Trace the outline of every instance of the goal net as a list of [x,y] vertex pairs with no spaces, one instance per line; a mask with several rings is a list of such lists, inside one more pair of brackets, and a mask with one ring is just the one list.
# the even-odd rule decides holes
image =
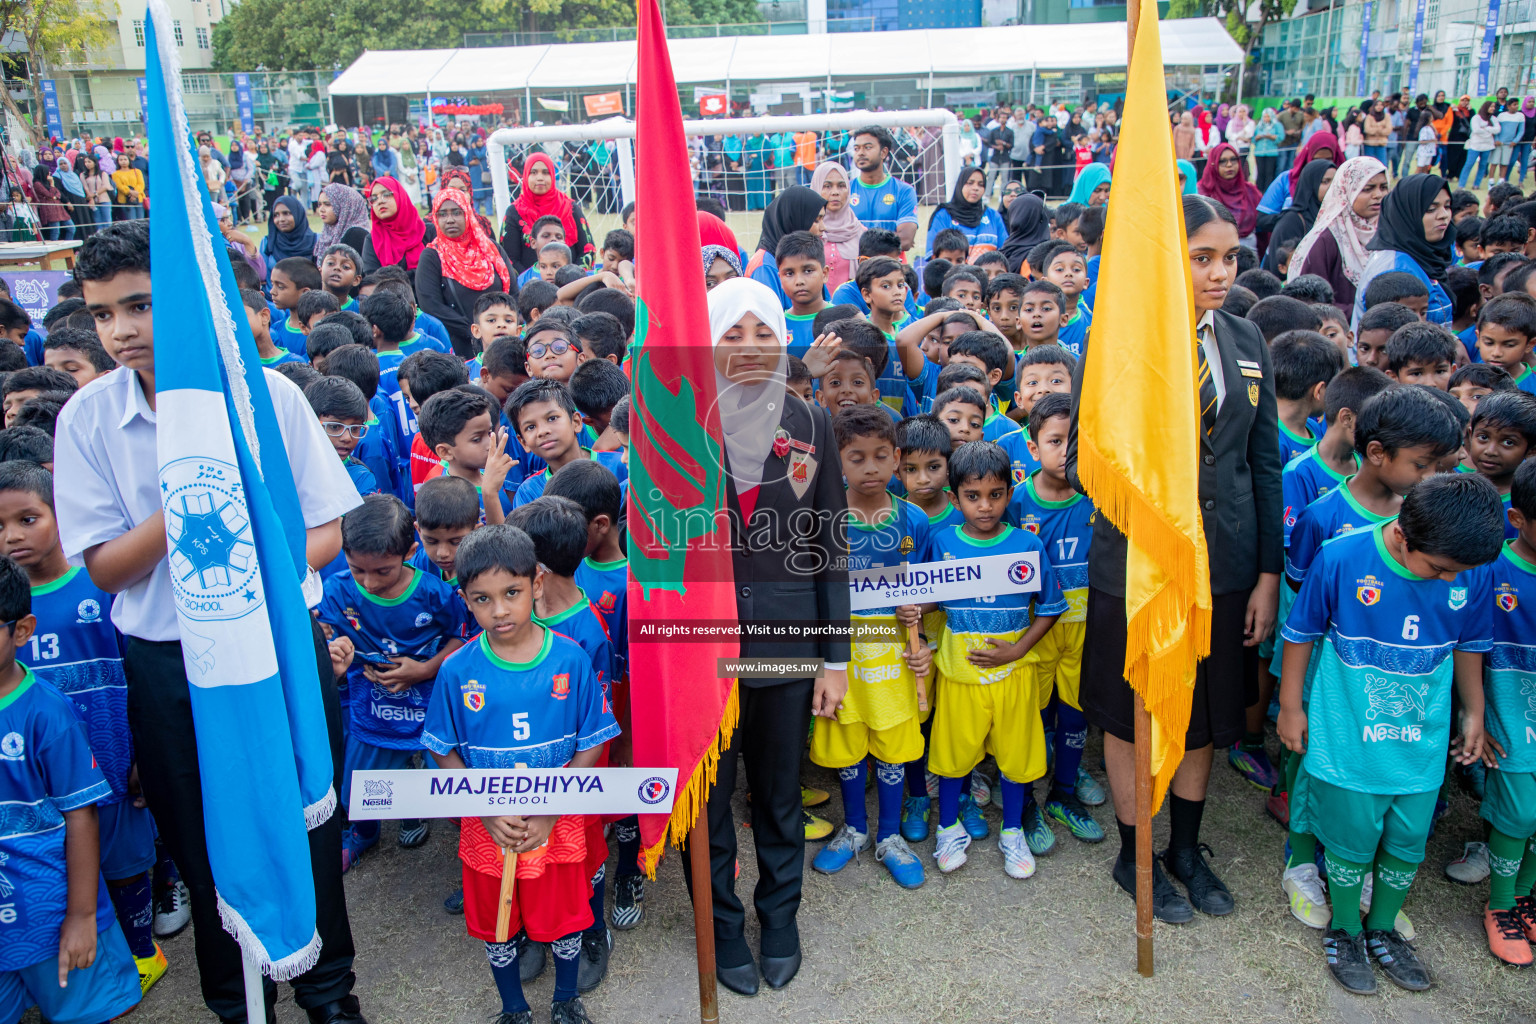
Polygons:
[[[854,177],[849,150],[854,130],[875,123],[889,130],[895,143],[886,165],[889,174],[915,187],[919,205],[919,247],[933,207],[946,201],[961,167],[958,120],[946,109],[895,111],[855,111],[816,115],[696,120],[684,121],[696,197],[717,200],[726,211],[725,219],[743,249],[751,253],[758,241],[763,210],[781,190],[795,184],[809,184],[814,164],[829,160],[840,162]],[[622,117],[582,124],[500,129],[490,136],[488,152],[497,222],[520,188],[515,172],[531,152],[542,150],[556,162],[559,186],[579,203],[596,238],[621,225],[621,209],[634,198],[633,122]]]

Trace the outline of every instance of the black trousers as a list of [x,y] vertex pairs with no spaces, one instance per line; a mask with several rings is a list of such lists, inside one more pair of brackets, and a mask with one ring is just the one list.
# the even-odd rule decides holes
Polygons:
[[[752,833],[760,875],[753,898],[760,924],[765,929],[783,928],[794,922],[801,900],[805,847],[799,772],[809,726],[813,680],[807,679],[766,686],[739,689],[740,718],[729,748],[722,754],[716,783],[710,793],[707,806],[715,935],[718,940],[738,939],[744,932],[744,908],[735,891],[737,835],[730,801],[736,787],[738,755],[744,758],[749,791]],[[691,885],[690,861],[685,854],[683,864]]]
[[[241,954],[238,944],[221,926],[204,830],[203,797],[189,689],[180,642],[152,642],[129,637],[125,659],[129,723],[136,751],[140,784],[161,835],[190,893],[198,971],[205,1005],[222,1020],[234,1024],[246,1021]],[[354,950],[341,876],[341,810],[309,833],[319,933],[323,944],[317,966],[291,981],[299,1007],[316,1007],[349,995],[354,983]],[[339,706],[330,662],[318,625],[313,632],[334,766],[339,774],[342,761]],[[276,984],[264,978],[267,1012],[270,1021],[276,998]]]

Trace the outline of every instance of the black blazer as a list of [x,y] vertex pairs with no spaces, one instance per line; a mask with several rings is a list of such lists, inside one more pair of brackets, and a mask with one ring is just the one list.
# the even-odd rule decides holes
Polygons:
[[[1261,573],[1280,573],[1283,569],[1282,497],[1277,408],[1269,351],[1260,330],[1249,321],[1216,310],[1212,323],[1221,355],[1225,395],[1211,436],[1200,435],[1199,493],[1213,596],[1250,591]],[[1089,556],[1089,581],[1093,588],[1122,597],[1125,592],[1126,539],[1103,515],[1095,518]],[[1077,490],[1084,490],[1077,474],[1078,409],[1082,362],[1074,375],[1073,404],[1067,455],[1067,478]],[[1237,360],[1258,364],[1263,377],[1244,376]]]
[[[738,615],[741,621],[787,619],[847,623],[850,619],[846,533],[847,505],[836,441],[828,411],[789,394],[779,423],[791,438],[813,446],[814,467],[807,467],[810,480],[800,496],[791,481],[796,451],[785,457],[768,454],[751,519],[743,523],[739,498],[727,464],[727,485]],[[793,642],[769,642],[744,638],[741,645],[742,656],[822,658],[834,664],[850,661],[849,640],[817,638]],[[744,687],[765,686],[790,680],[742,679]]]

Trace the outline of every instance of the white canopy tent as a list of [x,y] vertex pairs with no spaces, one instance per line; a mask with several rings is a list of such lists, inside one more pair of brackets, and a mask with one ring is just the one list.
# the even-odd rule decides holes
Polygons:
[[[952,76],[1125,67],[1125,23],[1108,22],[909,31],[675,39],[668,42],[678,82],[833,81],[846,78]],[[530,46],[365,52],[329,85],[332,96],[430,95],[633,86],[637,77],[635,42],[598,42]],[[1243,53],[1217,18],[1197,18],[1161,22],[1165,67],[1227,66],[1240,63]]]

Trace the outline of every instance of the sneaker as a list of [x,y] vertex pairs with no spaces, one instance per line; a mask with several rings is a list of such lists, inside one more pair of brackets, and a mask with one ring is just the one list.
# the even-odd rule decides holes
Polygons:
[[525,985],[537,979],[544,971],[547,965],[547,948],[545,944],[530,941],[525,931],[520,931],[511,939],[517,950],[517,958],[520,980]]
[[820,806],[830,801],[830,795],[827,790],[801,785],[802,797],[802,806],[807,808]]
[[1377,984],[1366,949],[1364,934],[1350,935],[1341,929],[1329,929],[1325,934],[1322,941],[1330,973],[1336,982],[1348,992],[1359,995],[1374,995],[1377,991]]
[[443,907],[446,912],[452,915],[462,915],[464,912],[464,894],[462,888],[458,888],[443,901]]
[[1419,959],[1411,943],[1397,931],[1368,930],[1364,933],[1367,951],[1392,982],[1402,988],[1411,991],[1424,991],[1433,986],[1428,971]]
[[1513,913],[1521,925],[1528,942],[1536,943],[1536,899],[1531,896],[1523,896],[1517,898]]
[[1310,862],[1286,869],[1282,876],[1282,890],[1288,898],[1290,911],[1297,920],[1311,928],[1322,930],[1328,929],[1331,919],[1331,913],[1319,874],[1315,865]]
[[551,1020],[552,1024],[593,1024],[592,1020],[586,1013],[579,996],[567,1001],[552,1003]]
[[1487,844],[1483,842],[1469,842],[1464,845],[1464,850],[1462,855],[1446,864],[1444,874],[1453,881],[1466,885],[1480,884],[1490,877],[1490,862]]
[[526,1010],[515,1013],[500,1012],[494,1019],[492,1024],[533,1024],[533,1016],[531,1010]]
[[[1171,883],[1164,872],[1159,858],[1153,858],[1153,911],[1155,919],[1170,924],[1183,924],[1193,919],[1194,912],[1189,902]],[[1134,899],[1136,894],[1136,866],[1116,857],[1112,871],[1112,877],[1121,888]]]
[[146,993],[166,972],[168,968],[168,961],[159,944],[155,942],[153,955],[148,957],[134,958],[141,988],[141,994]]
[[909,797],[904,797],[900,822],[900,834],[908,842],[921,842],[927,839],[930,831],[929,818],[931,800],[927,797]]
[[961,867],[967,861],[966,850],[973,840],[959,822],[955,824],[937,829],[934,856],[941,873],[949,873]]
[[819,851],[813,859],[813,868],[817,871],[826,874],[834,874],[842,870],[849,862],[857,859],[858,855],[869,847],[869,838],[867,834],[856,830],[845,824],[837,832],[828,844]]
[[606,975],[613,943],[612,931],[599,922],[600,932],[596,927],[583,932],[579,959],[577,989],[581,994],[590,991],[600,985]]
[[1053,790],[1045,805],[1044,812],[1046,818],[1065,825],[1074,837],[1086,843],[1101,843],[1105,837],[1104,830],[1089,814],[1081,801],[1075,796]]
[[896,883],[903,888],[912,889],[920,887],[925,879],[925,874],[919,858],[913,852],[902,835],[891,835],[880,841],[875,849],[875,859],[887,869]]
[[346,873],[360,861],[365,853],[378,844],[377,834],[370,840],[364,840],[360,835],[355,825],[348,827],[342,837],[342,874]]
[[400,821],[397,842],[401,848],[417,848],[423,845],[428,839],[430,832],[429,822],[424,819]]
[[1214,916],[1224,916],[1234,912],[1235,903],[1229,890],[1210,868],[1207,857],[1212,852],[1208,846],[1202,843],[1197,848],[1166,851],[1163,858],[1170,873],[1187,888],[1190,903],[1203,913]]
[[1533,961],[1532,951],[1521,918],[1512,910],[1495,910],[1486,907],[1483,921],[1491,954],[1503,963],[1518,967],[1530,967]]
[[[1363,880],[1361,894],[1361,910],[1362,918],[1369,912],[1373,897],[1374,873],[1367,873]],[[1416,937],[1416,930],[1404,911],[1400,909],[1394,921],[1394,929],[1406,939],[1411,940]]]
[[959,812],[960,822],[969,836],[973,839],[986,839],[990,833],[990,828],[981,811],[971,798],[969,793],[965,793],[960,797]]
[[1005,872],[1011,877],[1017,879],[1027,879],[1035,873],[1036,863],[1022,828],[1012,828],[1000,830],[998,848],[1002,854]]
[[1047,856],[1054,850],[1056,840],[1053,833],[1041,812],[1039,806],[1030,794],[1026,800],[1022,821],[1022,830],[1031,851],[1035,856]]
[[969,778],[969,789],[972,802],[978,807],[986,807],[991,800],[992,792],[989,779],[977,768],[972,771]]
[[616,880],[613,906],[611,912],[611,922],[613,927],[620,930],[631,930],[642,921],[644,914],[644,877],[640,875],[619,876]]
[[1084,768],[1080,766],[1077,773],[1075,783],[1075,791],[1078,798],[1084,806],[1095,807],[1103,805],[1107,799],[1107,795],[1103,787]]
[[802,809],[802,821],[804,829],[805,841],[820,841],[825,839],[833,833],[834,829],[829,821],[814,815]]
[[1251,784],[1267,791],[1271,790],[1278,779],[1278,773],[1264,748],[1249,750],[1240,745],[1234,745],[1229,751],[1229,764]]
[[1283,827],[1289,829],[1289,805],[1288,794],[1281,792],[1272,792],[1265,800],[1265,812]]
[[153,921],[153,935],[158,938],[166,938],[177,934],[190,923],[190,894],[184,882],[178,878],[174,883],[156,893],[153,899],[154,916]]

